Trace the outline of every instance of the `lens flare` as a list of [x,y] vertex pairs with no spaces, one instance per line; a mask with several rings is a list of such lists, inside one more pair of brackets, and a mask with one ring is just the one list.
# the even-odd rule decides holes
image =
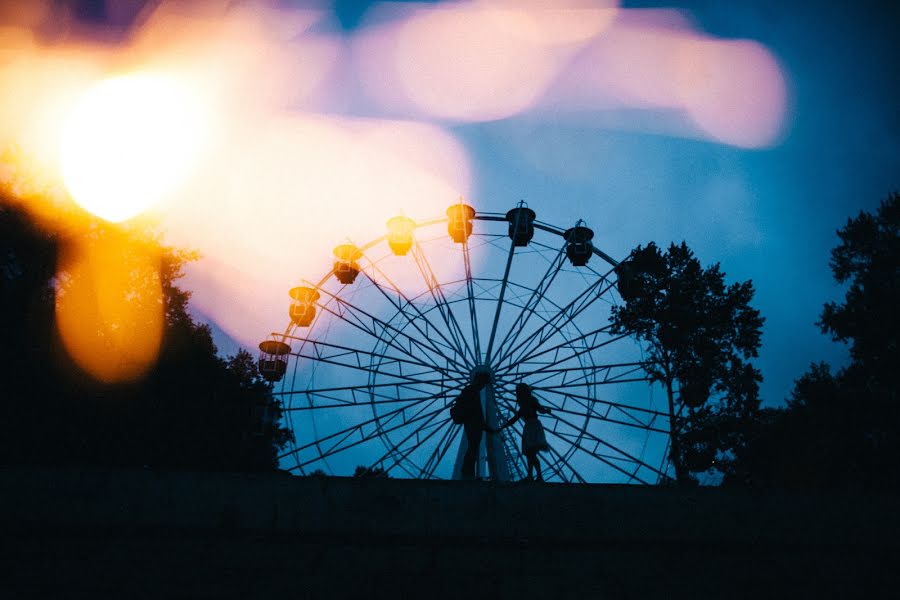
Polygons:
[[175,79],[153,74],[135,74],[106,80],[88,92],[77,105],[69,118],[64,131],[61,148],[62,173],[65,184],[77,203],[87,210],[111,222],[120,222],[136,216],[168,194],[181,183],[201,145],[203,122],[196,100]]
[[786,106],[786,84],[778,63],[769,51],[759,43],[747,40],[731,40],[727,41],[697,39],[683,41],[675,54],[676,60],[675,81],[681,101],[694,122],[710,137],[737,147],[756,148],[768,146],[777,140],[781,132]]
[[163,299],[159,271],[159,258],[149,245],[137,243],[121,232],[105,232],[99,239],[85,239],[62,254],[56,301],[56,316],[58,332],[65,348],[77,365],[99,381],[110,383],[136,380],[155,364],[163,333]]

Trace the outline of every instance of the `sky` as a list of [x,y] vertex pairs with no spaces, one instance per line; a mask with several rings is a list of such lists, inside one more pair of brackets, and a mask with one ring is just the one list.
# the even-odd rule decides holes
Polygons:
[[[752,279],[757,291],[754,303],[766,319],[760,358],[763,402],[779,405],[811,361],[845,362],[847,350],[821,334],[815,324],[823,302],[839,299],[843,291],[831,278],[827,260],[839,226],[860,210],[873,210],[889,192],[900,188],[900,45],[895,32],[896,14],[874,2],[623,2],[612,21],[604,11],[616,2],[579,2],[578,8],[597,9],[582,23],[517,21],[516,30],[468,13],[466,3],[248,2],[149,3],[135,0],[105,11],[102,1],[69,2],[67,15],[46,19],[13,3],[2,3],[3,56],[40,57],[26,69],[56,68],[33,89],[53,89],[49,83],[140,67],[181,69],[203,83],[211,124],[206,156],[180,191],[161,204],[153,217],[173,243],[198,248],[204,257],[190,268],[185,286],[193,290],[195,314],[211,323],[223,353],[248,346],[285,322],[286,290],[302,278],[315,279],[328,268],[331,247],[350,237],[359,242],[381,234],[381,223],[400,210],[420,219],[438,215],[461,195],[481,211],[505,212],[522,198],[547,222],[566,227],[580,218],[596,231],[595,245],[620,259],[638,244],[686,241],[705,265],[719,261],[729,281]],[[642,28],[702,43],[708,42],[742,69],[710,63],[730,101],[721,105],[697,94],[693,71],[660,71],[666,51],[655,40],[631,35]],[[442,44],[465,43],[487,80],[454,71],[458,65],[440,62]],[[0,137],[6,137],[22,119],[0,115]],[[403,33],[402,53],[385,51]]]
[[[704,263],[720,262],[730,281],[752,279],[757,291],[755,303],[766,319],[759,365],[765,377],[761,393],[766,404],[779,405],[811,361],[825,360],[839,366],[847,359],[845,348],[821,334],[815,324],[824,302],[840,299],[843,289],[832,280],[828,264],[829,251],[837,242],[836,230],[860,210],[873,210],[888,193],[900,187],[900,47],[893,24],[897,14],[874,3],[818,2],[786,3],[766,0],[757,2],[624,2],[623,8],[673,8],[685,11],[703,33],[724,38],[752,39],[769,48],[783,70],[787,84],[787,108],[779,138],[768,147],[747,149],[720,143],[638,131],[647,115],[630,115],[634,122],[618,128],[598,123],[597,115],[525,115],[496,121],[456,125],[451,128],[471,152],[477,173],[473,193],[488,210],[504,210],[519,198],[527,199],[545,221],[562,222],[583,218],[598,231],[596,245],[621,258],[636,244],[686,241]],[[347,2],[337,4],[341,24],[350,31],[360,26],[364,13],[359,3]]]

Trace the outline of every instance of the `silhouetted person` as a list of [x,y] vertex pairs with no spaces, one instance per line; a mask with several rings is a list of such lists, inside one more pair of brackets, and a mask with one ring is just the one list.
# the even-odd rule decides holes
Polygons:
[[[538,453],[542,451],[549,451],[549,446],[547,442],[544,430],[538,418],[538,413],[547,414],[551,413],[550,409],[541,405],[531,392],[531,386],[520,382],[516,387],[516,399],[518,406],[518,412],[499,428],[502,429],[510,426],[521,418],[524,422],[522,441],[522,451],[526,458],[528,469],[528,480],[532,480],[535,470],[537,481],[543,481]],[[492,433],[497,433],[499,430],[487,430]]]
[[485,421],[483,414],[480,391],[490,382],[490,376],[480,374],[475,376],[474,380],[465,386],[455,401],[455,410],[462,422],[467,443],[467,447],[461,469],[461,478],[466,479],[475,479],[475,466],[478,455],[482,437],[482,432],[486,430]]

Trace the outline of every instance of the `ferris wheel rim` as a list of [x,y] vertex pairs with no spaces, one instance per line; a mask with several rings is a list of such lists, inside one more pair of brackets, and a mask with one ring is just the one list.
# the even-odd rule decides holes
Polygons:
[[[507,222],[506,216],[501,213],[476,211],[471,219],[484,221]],[[536,219],[533,223],[535,228],[564,238],[565,230],[561,228]],[[415,229],[437,225],[449,222],[448,216],[430,218],[420,221],[413,221]],[[618,261],[592,244],[591,249],[592,253],[608,263],[613,267],[617,267],[622,261]],[[357,247],[363,252],[387,240],[387,235],[383,235]],[[302,281],[318,288],[325,284],[333,274],[333,270],[327,272],[317,283],[302,278]]]
[[[584,423],[581,428],[578,439],[574,442],[570,443],[565,456],[560,458],[551,465],[547,467],[551,467],[555,465],[560,461],[571,456],[576,450],[575,446],[581,441],[588,426],[591,418],[598,418],[597,416],[592,414],[590,412],[583,415],[584,419]],[[379,358],[383,361],[387,357],[377,352],[378,344],[382,341],[379,337],[373,346],[372,359]],[[443,282],[439,285],[446,286],[463,283],[464,279],[459,279],[459,280],[447,282]],[[412,296],[410,300],[414,301],[426,295],[429,291],[424,291],[415,296]],[[369,382],[372,383],[372,378],[378,375],[377,369],[373,369],[369,375]],[[562,308],[554,301],[550,299],[546,300],[556,309],[562,310]],[[477,298],[480,300],[490,303],[496,302],[491,298]],[[462,298],[447,301],[448,305],[457,302],[463,302]],[[387,321],[392,322],[394,318],[400,315],[402,312],[399,308],[394,316]],[[521,287],[524,289],[529,289],[525,286],[514,282],[507,282],[512,285]],[[480,281],[495,281],[493,278],[475,278]],[[435,305],[426,309],[425,314],[437,308]],[[374,403],[370,403],[373,412],[373,416],[377,416],[375,412],[375,404]],[[501,443],[502,443],[506,446],[510,443],[507,439],[503,438]],[[518,308],[524,308],[511,303],[510,301],[506,300],[507,303]],[[573,324],[576,330],[581,333],[580,329],[577,324]],[[505,402],[505,407],[508,412],[510,410],[510,406]],[[387,438],[381,441],[383,441],[387,448]],[[455,388],[451,388],[451,390],[459,390],[459,385]],[[403,329],[409,326],[410,323],[403,325]],[[543,316],[538,317],[543,318],[546,324],[547,318]],[[498,304],[504,301],[501,299],[497,299]],[[465,375],[460,371],[456,372],[465,377]],[[404,468],[404,469],[408,474],[410,472]],[[383,336],[386,331],[382,331]],[[571,339],[566,341],[571,343]],[[449,420],[449,416],[445,421]]]
[[[475,212],[473,220],[502,222],[509,223],[508,219],[499,213]],[[535,229],[539,229],[555,235],[559,237],[565,238],[565,231],[561,228],[539,221],[534,221],[534,225]],[[612,270],[608,274],[613,272],[620,263],[599,249],[593,243],[590,246],[592,254],[599,257],[612,266]],[[416,230],[448,222],[448,217],[441,217],[430,219],[414,223]],[[364,254],[367,251],[377,246],[382,243],[387,239],[388,235],[382,235],[357,248]],[[303,281],[312,285],[317,289],[322,288],[334,274],[334,269],[327,272],[317,283],[313,284],[304,280]],[[291,335],[291,332],[297,328],[290,323],[286,330],[280,334],[273,332],[273,335],[280,335],[286,337],[290,337],[293,339],[301,339]],[[585,418],[585,424],[584,429],[587,429],[587,423],[593,418],[600,418],[589,412],[583,415]],[[502,299],[498,300],[488,298],[479,297],[478,301],[496,302],[502,305]],[[459,280],[448,282],[442,282],[441,285],[450,286],[464,281],[464,279],[457,279]],[[633,473],[629,477],[636,480],[636,472],[641,468],[642,464],[637,464]],[[574,452],[578,450],[575,444],[570,444],[570,452]],[[422,292],[415,296],[417,300],[428,292]],[[377,338],[373,349],[377,348],[381,338]],[[605,276],[591,269],[594,274],[601,278]],[[480,281],[484,281],[488,278],[470,278],[468,280],[474,279]],[[393,321],[393,319],[399,315],[399,310],[398,312],[387,321]],[[457,435],[451,435],[450,443],[452,444],[454,439]],[[451,302],[463,302],[462,297]],[[648,428],[638,425],[633,426],[646,430]],[[576,470],[572,469],[573,473],[577,476],[581,477]],[[629,409],[641,410],[639,407],[629,407]],[[326,459],[322,457],[322,461],[327,465]],[[434,307],[429,307],[428,311],[434,310]],[[372,264],[377,264],[377,262],[368,261]],[[513,281],[511,285],[519,285]],[[544,316],[540,317],[545,321],[547,320]],[[290,392],[302,394],[304,392]],[[386,357],[381,357],[382,362]],[[409,325],[403,325],[404,329]],[[381,258],[388,258],[389,255]],[[559,307],[554,302],[553,305]],[[316,321],[318,317],[323,315],[317,315]],[[305,343],[310,340],[304,340]],[[395,384],[386,384],[390,386]],[[464,247],[468,246],[467,242]],[[310,330],[315,327],[311,326]],[[461,355],[464,360],[465,356]],[[495,236],[499,238],[503,236]],[[384,335],[384,330],[381,334]],[[457,371],[461,374],[463,372]],[[373,353],[373,359],[375,358]]]

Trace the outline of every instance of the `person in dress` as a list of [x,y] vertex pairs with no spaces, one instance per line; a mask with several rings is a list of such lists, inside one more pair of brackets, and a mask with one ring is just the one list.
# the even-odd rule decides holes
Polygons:
[[[527,460],[528,474],[527,479],[532,480],[536,471],[536,481],[543,481],[538,453],[542,451],[549,451],[549,446],[546,439],[544,429],[539,420],[538,414],[550,414],[552,410],[540,404],[533,394],[530,386],[520,382],[516,387],[516,399],[518,407],[516,414],[509,419],[500,429],[507,428],[521,418],[524,423],[522,438],[522,451]],[[489,430],[490,433],[496,433],[500,430]]]

